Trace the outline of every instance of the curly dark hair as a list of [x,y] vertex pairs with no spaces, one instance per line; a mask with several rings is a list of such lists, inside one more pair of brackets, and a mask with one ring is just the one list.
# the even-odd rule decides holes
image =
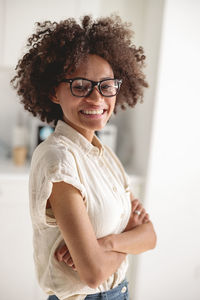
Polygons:
[[62,111],[60,105],[56,104],[51,101],[51,96],[55,95],[55,88],[66,75],[73,73],[84,59],[86,59],[88,54],[95,54],[105,59],[112,67],[115,77],[123,80],[122,86],[117,96],[115,108],[115,114],[119,105],[123,110],[128,106],[134,107],[138,100],[143,101],[143,88],[148,86],[142,71],[145,58],[143,48],[134,46],[131,40],[134,33],[130,28],[130,24],[122,22],[119,16],[113,16],[105,18],[100,18],[95,21],[89,16],[84,16],[79,24],[72,18],[67,19],[58,23],[56,22],[47,21],[40,23],[36,23],[36,33],[29,37],[27,45],[28,51],[17,64],[16,69],[16,76],[11,80],[12,86],[16,89],[24,108],[47,123],[54,121],[55,125],[59,119],[62,119]]

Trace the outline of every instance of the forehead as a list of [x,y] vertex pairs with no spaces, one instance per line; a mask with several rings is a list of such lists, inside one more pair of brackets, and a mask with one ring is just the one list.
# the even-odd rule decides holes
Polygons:
[[110,65],[106,60],[99,56],[90,54],[91,55],[88,55],[86,59],[80,63],[78,67],[75,72],[66,77],[82,77],[87,78],[93,80],[100,80],[106,78],[113,78],[114,74],[113,73],[112,67]]

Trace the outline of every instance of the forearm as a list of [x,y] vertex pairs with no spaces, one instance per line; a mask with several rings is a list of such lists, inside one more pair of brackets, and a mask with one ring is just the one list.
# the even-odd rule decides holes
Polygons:
[[103,250],[103,254],[102,259],[99,263],[100,266],[101,264],[102,276],[102,282],[104,281],[110,276],[114,273],[115,273],[122,263],[126,257],[126,254],[124,253],[118,252],[120,251],[105,250],[105,247]]
[[147,223],[139,225],[132,229],[128,231],[123,232],[119,234],[113,234],[100,239],[98,239],[99,244],[102,250],[102,260],[98,263],[102,266],[103,278],[102,282],[106,279],[117,270],[125,258],[127,254],[139,254],[154,248],[156,243],[156,235],[152,224],[150,221]]
[[148,223],[142,224],[138,226],[137,226],[131,230],[123,232],[119,234],[114,234],[107,237],[109,240],[108,244],[110,245],[110,250],[129,254],[138,254],[149,250],[154,248],[156,244],[156,236],[152,223],[149,221]]

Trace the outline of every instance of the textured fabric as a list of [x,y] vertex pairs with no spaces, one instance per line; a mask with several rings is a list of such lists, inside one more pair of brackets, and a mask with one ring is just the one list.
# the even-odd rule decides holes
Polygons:
[[112,234],[116,234],[122,232],[126,227],[131,211],[130,194],[127,176],[115,154],[107,146],[103,146],[96,135],[91,143],[74,129],[62,121],[59,121],[54,132],[50,137],[39,145],[34,152],[32,159],[29,184],[30,198],[30,210],[32,221],[34,237],[33,239],[34,249],[34,258],[38,280],[41,287],[48,295],[55,294],[60,300],[69,299],[84,299],[86,295],[106,291],[115,287],[124,280],[128,262],[126,258],[117,271],[112,275],[96,289],[92,289],[81,282],[77,272],[74,271],[63,262],[59,262],[55,259],[54,255],[56,248],[64,241],[51,209],[46,209],[46,204],[52,190],[52,183],[62,181],[71,184],[79,190],[83,198],[89,217],[97,238]]

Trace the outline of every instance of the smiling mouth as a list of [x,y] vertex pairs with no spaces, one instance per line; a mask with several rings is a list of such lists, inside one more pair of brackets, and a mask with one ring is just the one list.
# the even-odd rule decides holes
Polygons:
[[79,112],[85,115],[100,115],[105,114],[103,113],[107,110],[105,109],[102,109],[98,110],[82,110]]

